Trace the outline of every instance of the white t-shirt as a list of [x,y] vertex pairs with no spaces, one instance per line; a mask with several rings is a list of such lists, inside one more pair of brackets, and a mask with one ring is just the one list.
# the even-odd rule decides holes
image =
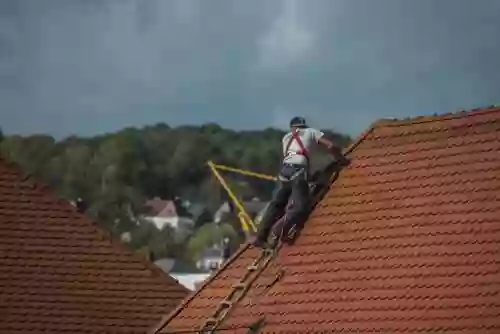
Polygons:
[[[282,149],[284,157],[283,162],[292,164],[307,165],[308,163],[307,158],[303,155],[297,153],[301,151],[301,147],[297,141],[293,137],[291,131],[283,137],[282,142]],[[299,128],[297,133],[301,140],[303,145],[309,155],[319,142],[319,139],[325,134],[318,129],[310,128]],[[292,140],[287,152],[285,152],[290,140]]]

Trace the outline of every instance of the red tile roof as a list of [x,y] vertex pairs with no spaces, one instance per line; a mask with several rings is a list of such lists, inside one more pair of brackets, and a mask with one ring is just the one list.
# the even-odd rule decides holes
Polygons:
[[155,217],[162,217],[166,218],[171,217],[177,217],[177,210],[174,201],[170,200],[164,200],[157,198],[146,201],[146,206],[149,210],[149,214]]
[[[248,329],[240,329],[265,316],[265,324],[259,333],[306,333],[319,332],[366,333],[500,333],[500,109],[491,108],[440,116],[378,122],[350,148],[351,165],[343,171],[311,215],[295,245],[284,247],[254,283],[246,295],[229,314],[219,328],[233,328],[230,333],[248,333]],[[244,276],[247,266],[259,255],[258,251],[245,245],[218,273],[174,312],[164,318],[151,332],[166,333],[199,328],[231,290],[231,286]]]
[[76,212],[72,205],[53,196],[47,189],[21,174],[18,169],[0,160],[0,333],[18,334],[23,333],[143,333],[161,319],[161,315],[170,311],[180,303],[188,291],[158,268],[134,254],[119,243],[114,241],[84,216]]

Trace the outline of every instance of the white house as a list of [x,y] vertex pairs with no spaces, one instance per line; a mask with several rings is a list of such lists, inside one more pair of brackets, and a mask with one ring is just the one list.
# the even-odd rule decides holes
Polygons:
[[181,284],[191,291],[194,291],[212,274],[208,273],[198,273],[194,274],[182,273],[170,273],[170,275],[174,278]]
[[164,258],[155,261],[154,264],[174,278],[181,284],[190,290],[193,291],[209,277],[211,273],[209,272],[204,272],[200,273],[196,272],[174,272],[171,270],[175,270],[175,265],[179,263],[178,261],[172,258]]
[[[266,207],[268,203],[260,200],[258,198],[254,198],[249,201],[244,201],[241,203],[245,209],[252,219],[256,219],[262,215],[263,211]],[[232,212],[231,204],[229,201],[225,201],[217,210],[214,215],[214,222],[218,223],[224,220],[228,216],[232,215],[237,214]]]
[[196,266],[199,270],[206,271],[212,271],[218,269],[224,262],[223,251],[221,247],[214,246],[204,250],[196,262]]
[[177,231],[183,230],[187,230],[193,228],[194,222],[192,218],[188,216],[181,216],[178,211],[179,211],[174,201],[170,200],[165,200],[157,198],[146,201],[146,205],[149,209],[149,213],[143,216],[144,219],[154,224],[159,230],[163,229],[167,225],[168,225]]

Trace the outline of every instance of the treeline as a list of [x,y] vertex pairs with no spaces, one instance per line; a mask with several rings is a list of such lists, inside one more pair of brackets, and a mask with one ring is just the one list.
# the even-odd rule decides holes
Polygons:
[[[280,141],[285,132],[274,129],[267,129],[260,131],[235,131],[222,128],[215,123],[201,126],[184,126],[173,128],[163,123],[138,129],[128,128],[118,132],[89,138],[75,136],[58,141],[49,135],[15,136],[0,136],[0,149],[3,156],[20,165],[24,171],[47,183],[62,197],[71,200],[82,198],[87,204],[87,213],[115,235],[119,235],[136,227],[132,220],[143,212],[146,199],[156,197],[171,199],[175,197],[197,203],[203,203],[212,210],[220,205],[224,195],[217,186],[206,164],[207,159],[217,163],[268,174],[274,174],[278,167],[281,154]],[[238,183],[240,194],[268,199],[273,185],[264,181],[252,180],[246,183]],[[328,131],[327,135],[342,145],[346,145],[351,141],[348,136]]]

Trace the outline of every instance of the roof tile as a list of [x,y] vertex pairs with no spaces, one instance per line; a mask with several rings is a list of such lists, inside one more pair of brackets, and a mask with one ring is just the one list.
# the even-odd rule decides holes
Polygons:
[[12,334],[21,333],[143,333],[161,319],[161,314],[172,310],[188,292],[172,278],[111,239],[107,234],[73,208],[70,204],[53,196],[46,187],[25,176],[16,168],[0,159],[0,259],[0,332]]
[[[428,332],[451,333],[500,333],[500,247],[500,109],[490,109],[405,120],[385,120],[377,122],[350,149],[351,165],[343,171],[325,197],[316,207],[294,245],[283,247],[276,258],[261,274],[247,294],[233,309],[220,328],[233,328],[233,333],[247,333],[249,329],[243,329],[264,315],[266,324],[259,333],[354,332],[359,333],[421,333]],[[157,326],[157,333],[173,333],[177,330],[199,328],[245,272],[246,268],[258,255],[258,251],[245,245],[218,273]]]

